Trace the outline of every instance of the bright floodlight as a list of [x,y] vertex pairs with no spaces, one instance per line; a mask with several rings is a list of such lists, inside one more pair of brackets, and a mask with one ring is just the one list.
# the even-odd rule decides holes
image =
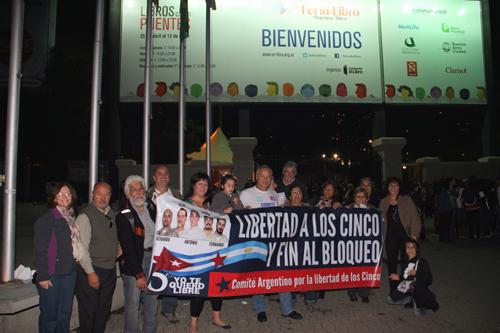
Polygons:
[[253,2],[252,5],[253,9],[257,10],[261,9],[262,5],[261,1],[257,0]]
[[411,11],[411,6],[409,5],[405,5],[403,8],[403,12],[406,13],[412,12]]

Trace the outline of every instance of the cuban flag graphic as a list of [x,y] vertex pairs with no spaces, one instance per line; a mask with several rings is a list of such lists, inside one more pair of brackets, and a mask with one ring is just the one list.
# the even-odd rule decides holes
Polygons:
[[160,271],[173,276],[183,277],[196,275],[211,271],[219,267],[229,265],[251,259],[259,259],[266,262],[268,253],[268,245],[260,242],[252,241],[236,244],[226,248],[211,252],[193,255],[188,255],[174,252],[164,248],[159,256],[153,256],[153,262],[154,265],[153,272]]

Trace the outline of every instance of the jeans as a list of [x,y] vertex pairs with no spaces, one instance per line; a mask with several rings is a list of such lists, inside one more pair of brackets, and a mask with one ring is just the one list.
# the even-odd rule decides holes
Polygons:
[[414,314],[415,317],[422,317],[427,313],[427,309],[425,308],[417,308],[415,302],[411,296],[408,296],[398,301],[395,301],[388,295],[386,300],[388,304],[395,305],[402,305],[407,304],[411,302],[413,302],[413,306]]
[[[140,333],[138,311],[142,299],[142,312],[143,320],[142,331],[143,333],[156,332],[158,324],[156,317],[157,309],[158,306],[157,295],[148,295],[137,288],[137,285],[135,276],[123,275],[124,305],[124,318],[125,320],[123,332],[126,333]],[[145,251],[142,265],[146,280],[148,280],[152,251]]]
[[177,297],[164,295],[163,297],[162,295],[162,312],[168,314],[175,314],[176,308],[178,304]]
[[55,332],[60,333],[65,332],[69,332],[70,320],[72,309],[75,286],[76,283],[77,271],[74,271],[67,275],[54,275],[49,278],[52,286],[47,289],[42,288],[37,281],[36,287],[39,294],[39,307],[40,311],[39,320],[39,333],[50,333]]
[[[280,301],[280,306],[281,314],[284,316],[290,315],[289,314],[294,311],[293,306],[291,300],[291,292],[285,292],[283,293],[278,293]],[[253,295],[253,307],[257,314],[267,311],[267,306],[263,294]]]

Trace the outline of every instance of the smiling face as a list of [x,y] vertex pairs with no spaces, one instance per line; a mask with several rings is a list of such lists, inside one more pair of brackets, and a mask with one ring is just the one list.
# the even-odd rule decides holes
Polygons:
[[100,184],[96,185],[93,192],[92,193],[92,201],[96,207],[97,207],[103,210],[109,205],[110,198],[111,196],[111,192],[109,188],[106,184]]
[[163,167],[158,167],[158,168],[153,176],[153,179],[155,183],[156,188],[161,188],[168,187],[169,183],[169,174],[167,169]]
[[399,194],[400,188],[399,184],[395,181],[394,181],[389,184],[389,191],[392,196],[397,196]]
[[190,223],[192,228],[198,226],[198,222],[200,218],[199,213],[195,211],[191,211],[190,218]]
[[208,189],[208,180],[204,179],[201,179],[193,185],[193,193],[196,197],[200,198],[204,198]]
[[66,209],[70,206],[72,198],[71,192],[67,186],[63,186],[60,190],[59,193],[56,194],[55,199],[54,199],[57,205]]
[[366,205],[366,204],[368,200],[366,193],[363,192],[363,191],[356,193],[354,200],[355,198],[355,204],[357,207],[361,207],[361,205]]
[[328,200],[332,199],[333,196],[335,192],[334,186],[331,184],[327,184],[324,189],[323,192],[323,198],[324,200]]
[[206,217],[205,220],[205,224],[204,229],[207,230],[212,230],[213,220],[212,218]]
[[409,259],[411,260],[413,258],[417,255],[417,251],[414,244],[412,243],[407,243],[406,246],[406,251]]
[[289,168],[285,168],[283,172],[285,182],[287,183],[291,183],[294,179],[296,175],[296,171],[294,167],[287,167]]
[[267,191],[270,185],[272,177],[272,174],[270,170],[266,168],[261,168],[260,170],[259,168],[259,172],[257,175],[257,186],[260,190],[265,191]]

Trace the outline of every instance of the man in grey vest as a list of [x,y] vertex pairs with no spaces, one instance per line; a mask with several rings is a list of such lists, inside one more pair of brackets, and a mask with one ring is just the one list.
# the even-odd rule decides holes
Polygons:
[[[169,174],[168,169],[164,166],[158,166],[154,171],[153,178],[155,185],[150,188],[146,193],[146,197],[150,198],[156,206],[157,202],[157,196],[164,195],[171,196],[180,200],[183,199],[179,191],[175,189],[169,187]],[[179,320],[175,313],[177,305],[178,305],[177,298],[172,296],[160,296],[160,299],[162,299],[162,308],[161,315],[165,317],[170,323],[175,324],[179,322]],[[171,230],[170,233],[172,233],[176,230]],[[178,237],[174,235],[171,236]]]
[[106,182],[99,182],[94,185],[92,193],[92,200],[87,207],[83,209],[76,221],[80,230],[81,241],[84,247],[84,254],[78,267],[76,290],[79,312],[80,332],[104,332],[109,314],[116,281],[116,259],[120,254],[114,213],[109,204],[111,193],[111,188]]

